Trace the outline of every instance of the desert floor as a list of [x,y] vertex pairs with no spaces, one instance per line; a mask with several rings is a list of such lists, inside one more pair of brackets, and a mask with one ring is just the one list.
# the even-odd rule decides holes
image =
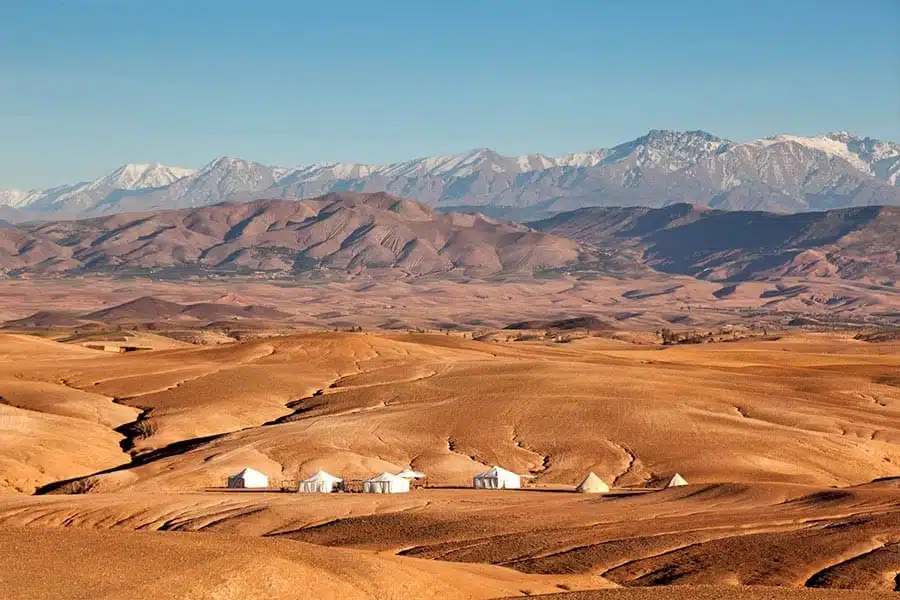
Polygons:
[[[0,585],[6,598],[492,598],[564,592],[563,599],[723,598],[875,598],[900,588],[900,342],[868,343],[840,334],[784,334],[770,339],[663,347],[590,336],[564,344],[541,341],[477,341],[456,335],[319,332],[203,347],[176,344],[169,348],[116,355],[31,335],[0,333]],[[275,489],[323,469],[350,480],[411,466],[428,474],[429,488],[402,495],[324,494],[224,490],[225,478],[247,465],[268,474]],[[472,475],[494,464],[531,476],[527,490],[479,491],[468,489]],[[615,488],[609,496],[575,494],[572,488],[591,470]],[[691,485],[656,491],[676,471]]]
[[[331,330],[360,326],[368,330],[455,329],[472,331],[501,328],[517,321],[591,314],[627,331],[651,331],[664,327],[717,327],[725,325],[782,325],[797,316],[821,320],[827,325],[840,322],[897,325],[900,312],[900,293],[893,287],[830,278],[794,279],[787,277],[771,282],[744,282],[731,284],[699,280],[691,277],[660,274],[636,279],[601,277],[591,280],[562,276],[540,280],[533,279],[473,282],[423,278],[408,280],[370,276],[326,283],[258,280],[236,281],[154,281],[147,279],[124,280],[98,277],[52,280],[0,279],[0,321],[24,318],[38,311],[95,312],[145,295],[182,303],[203,302],[269,305],[292,315],[284,325]],[[142,320],[153,320],[152,313]]]

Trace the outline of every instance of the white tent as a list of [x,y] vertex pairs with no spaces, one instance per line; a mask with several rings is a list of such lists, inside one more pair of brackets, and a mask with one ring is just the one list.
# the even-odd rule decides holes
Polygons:
[[242,470],[236,474],[228,477],[227,484],[228,488],[268,488],[268,477],[264,474],[249,467]]
[[685,486],[689,484],[680,474],[676,473],[670,480],[666,486],[668,488],[672,487]]
[[363,482],[363,491],[367,493],[404,493],[410,491],[410,480],[385,472]]
[[580,493],[608,493],[610,490],[609,486],[599,477],[591,471],[584,480],[576,487],[576,491]]
[[335,490],[343,480],[324,471],[320,470],[309,478],[305,479],[300,482],[298,491],[305,493],[330,493],[335,491]]
[[512,472],[497,466],[493,466],[490,470],[478,474],[473,477],[473,487],[481,489],[516,489],[521,487],[521,483],[520,476]]
[[405,469],[397,474],[397,476],[406,479],[412,480],[425,478],[426,475],[424,473],[415,471],[411,469]]

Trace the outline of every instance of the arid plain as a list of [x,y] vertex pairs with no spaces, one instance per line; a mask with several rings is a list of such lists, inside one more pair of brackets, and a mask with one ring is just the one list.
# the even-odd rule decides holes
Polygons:
[[[161,325],[132,334],[151,350],[114,354],[85,347],[85,339],[53,328],[0,332],[0,535],[3,539],[2,585],[7,598],[330,598],[495,598],[556,593],[569,598],[875,598],[897,590],[900,571],[900,342],[856,340],[853,333],[781,330],[684,345],[661,345],[652,327],[667,323],[658,305],[634,327],[556,337],[501,331],[418,333],[385,330],[333,331],[332,323],[288,331],[259,331],[241,341],[204,339],[204,346],[165,336]],[[274,488],[324,469],[349,480],[411,466],[428,474],[429,488],[398,495],[338,494],[326,495],[224,490],[225,478],[246,465],[267,473]],[[524,491],[470,490],[472,476],[495,463],[531,477]],[[614,488],[609,495],[575,494],[574,486],[591,470]],[[66,307],[44,294],[51,309],[98,310],[83,287]],[[496,285],[481,299],[498,322],[503,318]],[[114,316],[168,305],[145,300],[104,316]],[[691,485],[655,492],[676,471]],[[421,303],[410,315],[393,309],[399,319],[422,319]],[[26,283],[4,286],[7,299]],[[241,302],[237,291],[220,302]],[[196,302],[187,286],[180,299]]]

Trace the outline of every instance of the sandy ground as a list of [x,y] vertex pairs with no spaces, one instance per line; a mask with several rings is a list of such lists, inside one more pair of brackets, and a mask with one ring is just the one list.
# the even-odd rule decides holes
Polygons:
[[23,318],[39,311],[73,311],[81,314],[108,308],[146,295],[181,303],[214,302],[244,305],[255,304],[275,307],[293,316],[286,325],[333,330],[358,325],[367,329],[458,328],[475,331],[502,327],[522,320],[572,317],[587,314],[603,318],[616,327],[629,331],[718,326],[786,323],[799,313],[832,323],[833,319],[896,323],[900,312],[900,293],[894,288],[838,279],[814,278],[728,284],[660,274],[640,279],[600,278],[582,281],[566,276],[544,280],[529,279],[494,282],[461,282],[423,278],[408,281],[372,278],[326,283],[243,281],[164,282],[141,279],[125,281],[94,277],[75,280],[0,280],[0,321]]
[[[92,598],[148,597],[285,598],[304,585],[321,597],[498,597],[611,587],[667,586],[662,598],[795,597],[730,587],[679,596],[682,586],[775,586],[800,592],[799,588],[851,589],[870,595],[897,590],[900,562],[900,343],[870,344],[837,334],[790,334],[779,339],[658,348],[593,337],[568,343],[482,342],[445,335],[310,333],[214,347],[184,347],[116,355],[26,335],[0,334],[0,522],[2,543],[0,583],[13,597]],[[225,477],[247,465],[265,471],[277,488],[322,468],[349,479],[409,466],[426,472],[433,488],[399,496],[340,494],[330,496],[222,491]],[[502,492],[455,489],[492,463],[531,475],[536,489]],[[608,497],[580,495],[569,491],[591,470],[619,491]],[[651,489],[677,470],[691,486],[628,496],[623,488]],[[256,588],[246,572],[263,572]]]
[[542,595],[536,596],[546,600],[871,600],[896,598],[896,594],[867,592],[811,590],[753,587],[720,587],[692,586],[685,587],[603,590]]

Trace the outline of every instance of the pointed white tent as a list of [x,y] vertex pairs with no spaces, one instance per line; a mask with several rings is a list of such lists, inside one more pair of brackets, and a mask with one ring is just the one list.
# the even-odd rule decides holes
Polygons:
[[301,481],[299,485],[298,491],[304,493],[329,493],[333,492],[344,481],[341,479],[321,470],[310,477]]
[[396,476],[411,480],[425,478],[426,475],[424,473],[415,471],[411,469],[405,469],[397,474]]
[[670,480],[666,486],[668,488],[672,487],[685,486],[689,483],[677,472]]
[[493,466],[490,470],[478,474],[473,477],[473,484],[474,488],[483,489],[516,489],[521,487],[521,481],[520,476],[510,471],[504,469],[498,466]]
[[268,478],[265,474],[248,467],[235,474],[227,478],[227,488],[268,488]]
[[363,491],[367,493],[404,493],[410,491],[410,480],[387,472],[383,472],[377,476],[363,482]]
[[608,493],[610,490],[609,486],[599,477],[591,471],[586,477],[576,488],[576,492],[583,493]]

